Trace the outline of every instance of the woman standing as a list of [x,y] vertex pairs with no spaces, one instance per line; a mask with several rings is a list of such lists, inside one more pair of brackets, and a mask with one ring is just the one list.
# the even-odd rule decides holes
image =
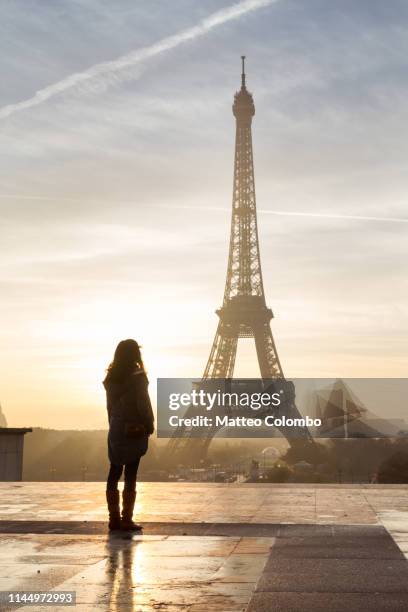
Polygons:
[[[139,345],[135,340],[129,339],[120,342],[116,348],[113,361],[108,368],[106,377],[103,383],[107,393],[107,407],[109,424],[108,445],[108,452],[110,463],[110,469],[107,481],[106,496],[109,514],[109,530],[140,530],[141,526],[134,523],[132,518],[136,495],[136,480],[140,459],[146,452],[148,448],[148,439],[154,430],[154,418],[148,391],[148,381],[144,368]],[[122,516],[120,510],[118,483],[124,467],[124,480],[125,480],[122,498]]]

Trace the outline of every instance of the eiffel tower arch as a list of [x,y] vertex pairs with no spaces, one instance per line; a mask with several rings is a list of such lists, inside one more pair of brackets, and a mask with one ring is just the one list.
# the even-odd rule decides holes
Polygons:
[[[228,379],[233,377],[237,346],[239,338],[254,338],[261,379],[280,379],[289,391],[289,401],[286,405],[286,415],[295,418],[302,417],[296,408],[293,385],[284,380],[284,376],[272,333],[270,323],[273,316],[272,310],[266,304],[260,257],[256,203],[251,125],[255,110],[253,97],[246,87],[245,56],[242,57],[241,89],[235,94],[232,108],[236,123],[234,170],[231,227],[227,274],[222,307],[216,311],[219,318],[218,326],[203,376],[203,381],[216,378]],[[190,452],[197,458],[203,459],[213,438],[219,430],[215,428],[208,430],[207,437],[198,439],[190,436],[189,432],[180,427],[169,442],[167,449],[167,455],[186,455]],[[298,428],[296,436],[310,438],[307,430]],[[187,416],[193,416],[193,410],[189,410]],[[283,436],[288,433],[282,428]]]

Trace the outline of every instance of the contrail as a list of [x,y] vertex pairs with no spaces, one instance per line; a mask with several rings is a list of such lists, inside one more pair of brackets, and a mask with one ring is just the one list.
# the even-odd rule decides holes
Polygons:
[[203,19],[196,25],[164,38],[149,46],[140,48],[122,56],[115,60],[99,63],[82,72],[74,73],[65,78],[37,91],[34,96],[20,102],[0,107],[0,119],[41,104],[53,97],[67,91],[75,88],[87,82],[91,82],[106,86],[110,84],[119,82],[125,78],[124,70],[132,68],[148,59],[175,48],[184,43],[203,36],[224,23],[238,19],[246,14],[275,3],[280,0],[244,0],[213,13]]
[[[408,223],[408,218],[398,217],[384,217],[356,215],[349,215],[334,213],[320,213],[293,211],[284,211],[265,209],[257,209],[258,214],[266,214],[282,216],[289,216],[311,218],[316,218],[363,221],[402,223]],[[121,204],[130,205],[134,205],[134,200],[109,200],[81,198],[74,198],[55,196],[8,194],[0,194],[0,199],[13,199],[26,200],[49,201],[60,201],[78,203],[90,203],[120,205]],[[156,204],[155,207],[171,210],[175,209],[195,211],[199,210],[206,211],[231,212],[231,209],[226,207],[208,206],[168,205]]]
[[[408,218],[398,217],[386,217],[354,215],[349,215],[333,213],[318,213],[294,211],[284,211],[265,209],[257,209],[258,214],[268,214],[282,216],[296,216],[308,218],[318,218],[333,219],[357,221],[389,222],[396,223],[408,223]],[[172,209],[184,209],[193,211],[196,210],[200,210],[224,212],[231,212],[231,208],[212,206],[205,206],[161,205],[160,207]]]
[[295,216],[317,218],[337,219],[344,220],[369,221],[385,222],[408,223],[408,218],[390,217],[365,216],[355,215],[347,215],[332,213],[315,213],[307,212],[285,211],[281,211],[261,209],[257,211],[262,214],[268,214],[288,216]]

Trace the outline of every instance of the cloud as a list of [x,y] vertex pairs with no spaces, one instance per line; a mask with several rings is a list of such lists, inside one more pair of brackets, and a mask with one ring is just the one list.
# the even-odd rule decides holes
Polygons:
[[37,106],[58,95],[70,90],[80,89],[85,84],[94,88],[105,87],[120,82],[128,77],[128,69],[134,69],[143,62],[151,58],[173,49],[182,44],[202,36],[225,23],[238,19],[246,14],[277,2],[279,0],[245,0],[215,12],[203,19],[196,25],[164,38],[151,45],[133,51],[114,60],[99,63],[82,72],[77,72],[38,91],[32,97],[17,103],[7,105],[0,108],[0,119],[6,118],[18,112]]

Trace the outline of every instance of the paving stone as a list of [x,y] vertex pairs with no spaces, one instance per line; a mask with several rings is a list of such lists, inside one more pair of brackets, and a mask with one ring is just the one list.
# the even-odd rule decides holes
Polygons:
[[[184,610],[193,607],[198,612],[205,609],[234,612],[245,609],[252,595],[273,543],[273,539],[254,538],[253,542],[241,537],[171,536],[151,536],[138,535],[133,538],[90,536],[63,534],[2,535],[0,551],[0,590],[36,590],[55,589],[68,591],[72,590],[77,592],[77,609],[90,610],[169,610]],[[81,565],[72,564],[76,558],[81,558]],[[47,564],[46,559],[57,563]]]
[[408,595],[404,593],[350,593],[344,592],[338,593],[275,592],[271,593],[256,593],[251,600],[246,612],[343,612],[347,611],[354,612],[406,612],[408,608]]
[[[224,523],[177,523],[172,522],[141,522],[144,535],[163,535],[196,536],[200,535],[207,536],[230,537],[238,536],[259,537],[272,537],[278,535],[281,529],[279,524]],[[108,535],[107,521],[43,521],[20,520],[12,521],[0,521],[0,534],[45,534],[100,535]],[[109,534],[110,539],[125,537],[119,533]]]
[[33,588],[76,589],[78,594],[78,610],[135,610],[141,612],[156,610],[199,612],[235,612],[244,610],[251,599],[249,610],[316,611],[407,610],[408,566],[402,551],[408,551],[408,486],[185,483],[139,483],[135,517],[145,525],[143,534],[107,534],[105,483],[17,483],[0,483],[0,588]]
[[257,591],[327,592],[358,592],[362,593],[377,592],[387,593],[391,592],[408,593],[408,565],[405,559],[395,560],[369,559],[363,563],[358,559],[292,559],[276,558],[271,556],[266,564],[264,572],[257,585]]
[[[394,511],[394,520],[399,521],[404,518],[395,513],[408,508],[408,487],[396,487],[349,485],[278,485],[245,483],[230,485],[211,483],[139,483],[136,512],[142,522],[213,522],[238,523],[254,521],[258,523],[306,523],[310,521],[340,523],[357,521],[361,524],[374,524],[378,522],[378,514],[388,509]],[[12,519],[66,521],[100,521],[106,518],[104,483],[80,483],[82,494],[78,500],[78,483],[65,483],[62,488],[58,482],[43,483],[17,483],[13,487],[8,483],[0,483],[0,520]],[[180,505],[180,494],[188,503]]]
[[332,536],[298,537],[293,537],[277,538],[273,550],[273,557],[306,559],[307,558],[352,558],[369,559],[373,558],[384,559],[401,559],[402,555],[401,551],[393,540],[387,535],[381,535],[377,537],[353,537],[347,536],[331,535]]

